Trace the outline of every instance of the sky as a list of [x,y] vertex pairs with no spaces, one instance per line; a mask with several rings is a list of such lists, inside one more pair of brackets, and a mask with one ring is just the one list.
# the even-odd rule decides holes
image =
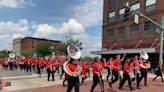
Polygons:
[[90,51],[100,50],[101,49],[102,41],[101,42],[102,36],[102,26],[103,4],[103,0],[0,0],[0,43],[0,50],[5,49],[13,50],[12,49],[12,40],[15,38],[20,37],[24,37],[28,36],[56,40],[63,40],[63,37],[67,35],[67,36],[71,36],[82,41],[83,45],[82,55],[85,56],[90,55]]

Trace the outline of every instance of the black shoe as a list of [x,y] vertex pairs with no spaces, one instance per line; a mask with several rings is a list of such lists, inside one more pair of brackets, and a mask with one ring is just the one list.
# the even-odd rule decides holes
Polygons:
[[130,88],[131,91],[135,89],[131,88]]
[[93,92],[93,90],[90,90],[90,92]]
[[63,83],[63,88],[65,85],[63,81]]
[[119,90],[123,90],[123,88],[121,87],[119,87]]
[[139,87],[137,87],[137,89],[142,89]]
[[110,84],[109,82],[109,87],[112,88],[111,82]]

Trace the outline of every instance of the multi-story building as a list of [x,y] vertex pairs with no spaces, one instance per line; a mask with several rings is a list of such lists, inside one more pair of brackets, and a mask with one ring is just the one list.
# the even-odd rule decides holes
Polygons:
[[52,40],[41,38],[27,37],[23,38],[18,38],[13,40],[13,51],[14,53],[19,52],[23,50],[30,50],[35,51],[36,48],[34,47],[38,46],[36,45],[42,42],[51,42],[53,45],[53,47],[58,48],[60,45],[61,47],[61,41]]
[[157,33],[157,27],[152,23],[141,16],[139,18],[139,24],[135,24],[134,22],[134,18],[135,12],[130,10],[127,13],[127,9],[123,6],[123,3],[128,2],[132,9],[136,10],[140,12],[149,17],[158,23],[161,24],[161,20],[164,15],[164,0],[104,0],[103,14],[102,37],[102,50],[100,51],[96,51],[90,52],[94,54],[99,54],[103,56],[104,57],[108,58],[112,56],[115,56],[115,54],[123,53],[127,53],[127,55],[133,56],[140,53],[142,51],[144,51],[148,53],[150,58],[149,59],[150,61],[155,63],[158,62],[160,44],[160,33]]
[[23,38],[18,37],[20,38],[17,38],[13,39],[13,52],[19,52],[21,49],[21,39]]

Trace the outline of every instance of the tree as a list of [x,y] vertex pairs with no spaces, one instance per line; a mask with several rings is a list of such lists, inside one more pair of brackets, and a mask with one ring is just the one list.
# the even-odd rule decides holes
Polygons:
[[4,51],[0,52],[0,58],[4,58],[8,57],[8,53],[5,52],[7,51]]
[[22,56],[28,57],[31,56],[29,57],[33,56],[33,51],[29,50],[22,50],[21,53]]
[[52,53],[55,49],[52,44],[51,42],[42,42],[38,44],[37,43],[36,50],[37,55],[42,56],[44,56],[52,54]]
[[84,61],[86,60],[93,61],[93,58],[89,56],[84,56],[86,57],[82,57],[81,60]]
[[70,45],[72,43],[76,45],[81,49],[83,49],[82,46],[82,42],[79,41],[79,39],[75,39],[71,36],[65,36],[63,39],[61,47],[60,46],[59,51],[63,54],[67,54],[67,49],[68,45]]

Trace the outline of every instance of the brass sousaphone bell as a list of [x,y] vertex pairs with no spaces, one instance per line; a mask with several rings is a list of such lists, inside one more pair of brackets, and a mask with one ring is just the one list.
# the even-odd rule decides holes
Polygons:
[[[140,53],[141,58],[145,60],[148,60],[149,58],[148,54],[146,52],[142,51]],[[151,65],[150,66],[150,61],[149,63],[148,61],[147,66],[145,66],[141,64],[139,65],[141,68],[142,69],[149,69]]]
[[78,66],[77,70],[74,71],[76,72],[71,72],[69,68],[68,69],[68,64],[69,64],[71,59],[72,59],[76,60],[80,58],[81,56],[80,48],[78,47],[74,44],[70,44],[69,46],[68,44],[67,51],[69,58],[63,65],[63,68],[66,74],[67,74],[74,77],[80,76],[82,72],[82,67],[80,66]]
[[142,51],[141,50],[140,55],[144,60],[148,60],[149,58],[148,54],[146,52]]

